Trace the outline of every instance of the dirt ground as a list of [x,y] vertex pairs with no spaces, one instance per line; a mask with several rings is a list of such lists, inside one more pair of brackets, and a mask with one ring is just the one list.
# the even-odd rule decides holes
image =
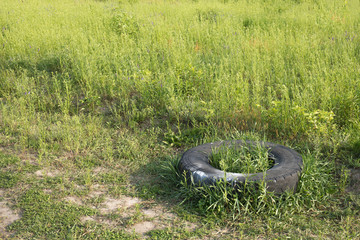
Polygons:
[[[195,230],[197,226],[193,223],[181,220],[179,220],[176,214],[169,212],[167,206],[150,201],[144,201],[136,197],[122,196],[115,198],[106,196],[106,193],[100,190],[95,190],[89,194],[86,198],[82,198],[74,196],[69,196],[63,199],[72,204],[83,205],[87,199],[97,197],[103,196],[104,200],[100,204],[91,206],[99,210],[99,214],[92,216],[85,216],[80,219],[84,223],[88,221],[98,223],[113,228],[120,228],[130,233],[136,233],[142,238],[146,238],[146,233],[152,230],[161,229],[176,224],[178,225],[180,221],[182,226],[189,231]],[[6,229],[6,227],[15,221],[21,218],[21,214],[11,208],[9,199],[3,198],[0,202],[0,239],[10,237],[10,233]],[[115,214],[119,216],[115,219],[108,219],[110,214]],[[45,189],[44,192],[48,194],[52,194],[52,191]],[[4,196],[4,191],[0,189],[0,196]],[[38,176],[42,175],[39,171]]]
[[[9,204],[9,200],[5,198],[1,198],[3,199],[0,202],[0,237],[5,238],[8,236],[8,232],[6,230],[6,226],[21,218],[20,214],[10,208]],[[0,189],[0,195],[1,197],[4,196],[4,191]]]
[[[136,233],[142,238],[146,238],[149,231],[174,226],[178,226],[189,231],[193,231],[199,226],[194,223],[182,220],[176,214],[169,211],[171,208],[164,203],[160,203],[153,200],[143,200],[139,198],[124,195],[117,197],[112,197],[107,194],[103,186],[94,184],[91,192],[86,196],[81,197],[73,196],[65,197],[63,200],[76,205],[86,205],[98,210],[98,214],[91,216],[85,216],[80,219],[84,223],[89,221],[104,225],[113,228],[123,229],[129,233]],[[9,225],[21,218],[21,214],[20,210],[14,209],[9,197],[5,195],[5,190],[0,189],[0,239],[6,239],[10,237],[10,233],[5,229]],[[356,194],[360,194],[360,169],[349,169],[349,184],[346,191]],[[39,179],[45,176],[54,177],[61,172],[44,169],[34,172]],[[95,199],[97,198],[102,199],[97,203],[89,203],[89,199]],[[48,189],[44,189],[44,193],[48,194],[52,194],[52,190]],[[108,216],[116,216],[114,219]]]

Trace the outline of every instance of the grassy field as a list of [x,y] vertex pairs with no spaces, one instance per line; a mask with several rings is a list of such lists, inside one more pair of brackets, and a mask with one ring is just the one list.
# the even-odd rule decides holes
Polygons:
[[[0,238],[29,239],[340,239],[360,239],[360,1],[356,0],[232,0],[15,0],[0,0]],[[297,150],[303,157],[304,167],[297,192],[276,196],[266,191],[235,193],[223,184],[213,188],[188,186],[181,174],[176,171],[179,159],[185,150],[202,143],[230,139],[246,139],[276,142]]]

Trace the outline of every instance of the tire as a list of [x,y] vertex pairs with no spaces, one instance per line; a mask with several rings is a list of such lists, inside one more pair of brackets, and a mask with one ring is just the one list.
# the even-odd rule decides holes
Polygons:
[[[222,181],[226,178],[226,181],[236,188],[241,187],[245,181],[250,182],[255,182],[256,185],[264,180],[266,183],[267,190],[275,193],[280,194],[286,191],[291,191],[296,192],[297,185],[302,171],[303,163],[301,155],[295,151],[285,146],[268,142],[258,142],[250,141],[234,140],[232,141],[223,141],[203,144],[188,150],[184,153],[179,163],[179,169],[181,173],[185,172],[188,179],[196,185],[213,185],[217,182]],[[273,167],[264,172],[250,174],[225,172],[215,168],[209,164],[209,160],[212,154],[213,149],[221,147],[221,146],[238,148],[239,147],[245,146],[249,147],[258,145],[267,148],[271,157],[275,162]]]

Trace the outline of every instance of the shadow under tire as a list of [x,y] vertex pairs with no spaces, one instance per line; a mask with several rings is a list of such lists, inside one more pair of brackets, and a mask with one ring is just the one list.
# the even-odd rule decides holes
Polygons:
[[[220,181],[226,180],[229,183],[236,188],[241,186],[245,181],[259,183],[265,180],[266,184],[267,190],[275,193],[280,194],[286,191],[291,191],[295,192],[298,184],[303,166],[302,156],[294,150],[291,149],[282,145],[268,142],[263,142],[236,140],[229,141],[222,141],[209,143],[197,146],[186,151],[183,155],[179,163],[179,169],[181,173],[185,172],[188,179],[191,179],[195,185],[213,185]],[[267,148],[271,157],[274,161],[274,166],[264,172],[254,173],[239,173],[225,172],[210,165],[209,161],[213,151],[214,150],[220,147],[232,147],[236,148],[245,146],[248,147],[254,147],[258,145]]]

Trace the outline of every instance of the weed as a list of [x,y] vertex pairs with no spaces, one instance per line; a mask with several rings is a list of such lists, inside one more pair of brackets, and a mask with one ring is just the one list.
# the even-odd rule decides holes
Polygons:
[[127,221],[126,225],[130,226],[135,224],[141,220],[144,216],[143,215],[140,211],[140,206],[141,205],[137,204],[135,206],[135,212]]
[[10,188],[16,186],[18,182],[20,179],[20,177],[18,173],[4,172],[1,171],[0,174],[0,188]]
[[124,11],[119,11],[117,14],[112,17],[111,22],[111,27],[115,32],[119,34],[123,34],[131,36],[136,36],[139,30],[139,26],[137,22],[134,17],[131,14],[123,12]]
[[5,168],[14,164],[18,163],[21,160],[17,157],[12,155],[4,154],[4,153],[0,151],[0,168]]
[[214,150],[210,158],[210,164],[214,167],[222,170],[226,172],[248,173],[252,173],[263,172],[267,170],[272,166],[269,158],[268,149],[264,148],[259,145],[253,147],[243,146],[239,148],[229,147],[220,147]]
[[216,23],[218,22],[220,17],[220,13],[217,11],[213,9],[208,9],[210,10],[197,10],[197,14],[198,20],[199,22],[208,21],[211,23]]
[[23,214],[22,218],[13,224],[10,229],[13,230],[22,230],[28,233],[31,233],[33,237],[58,238],[64,238],[72,227],[79,223],[80,216],[94,214],[95,211],[87,208],[79,207],[56,201],[49,196],[40,191],[35,189],[32,189],[28,191],[20,198],[19,205],[23,210]]

